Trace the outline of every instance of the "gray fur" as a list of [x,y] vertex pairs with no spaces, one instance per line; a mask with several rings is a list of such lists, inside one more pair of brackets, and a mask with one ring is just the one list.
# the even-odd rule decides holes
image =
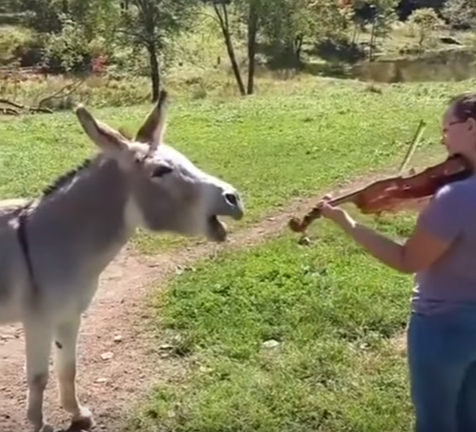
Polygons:
[[[76,342],[81,315],[88,307],[97,289],[99,276],[126,243],[139,225],[156,232],[171,232],[181,235],[205,235],[210,241],[226,241],[226,229],[215,216],[227,216],[239,219],[243,217],[244,211],[240,196],[233,186],[202,171],[176,150],[162,143],[165,126],[165,111],[166,95],[164,91],[157,104],[146,119],[135,140],[129,140],[116,131],[98,121],[83,107],[79,107],[76,113],[85,132],[101,151],[98,155],[64,176],[47,188],[39,199],[28,204],[11,202],[0,208],[0,325],[15,322],[22,322],[25,330],[28,384],[28,417],[37,432],[49,428],[43,418],[43,393],[48,377],[48,360],[53,339],[55,341],[61,400],[64,408],[72,414],[72,423],[89,429],[93,423],[91,413],[78,402],[75,389],[76,357]],[[25,225],[27,256],[21,246],[19,235],[20,212],[26,212]],[[32,274],[28,271],[28,255],[30,259]]]

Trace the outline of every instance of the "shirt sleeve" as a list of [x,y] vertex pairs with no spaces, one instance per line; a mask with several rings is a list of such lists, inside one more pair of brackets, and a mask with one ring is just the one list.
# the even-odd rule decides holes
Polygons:
[[417,222],[417,226],[428,232],[438,238],[444,241],[452,241],[459,235],[462,230],[462,225],[463,215],[466,210],[464,205],[464,200],[462,200],[460,191],[454,184],[450,184],[443,187],[435,194],[430,202],[420,215]]

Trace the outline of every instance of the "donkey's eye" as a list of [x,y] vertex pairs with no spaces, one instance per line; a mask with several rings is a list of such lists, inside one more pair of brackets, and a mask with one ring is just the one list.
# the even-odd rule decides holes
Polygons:
[[162,165],[155,167],[153,171],[151,176],[157,178],[163,177],[164,176],[172,172],[173,170],[173,168],[169,166],[165,165]]

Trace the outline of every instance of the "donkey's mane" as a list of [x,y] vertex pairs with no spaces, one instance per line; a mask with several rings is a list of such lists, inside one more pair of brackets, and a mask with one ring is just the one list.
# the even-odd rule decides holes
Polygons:
[[[62,174],[58,177],[50,184],[43,189],[42,194],[43,197],[47,197],[56,191],[70,182],[82,171],[91,165],[93,158],[88,158],[74,168]],[[132,139],[132,135],[126,129],[121,127],[118,131],[127,139]]]
[[70,170],[56,178],[53,182],[44,188],[42,192],[43,197],[47,197],[56,191],[63,186],[67,184],[73,180],[81,171],[90,166],[92,162],[93,158],[87,158],[80,164],[74,168]]

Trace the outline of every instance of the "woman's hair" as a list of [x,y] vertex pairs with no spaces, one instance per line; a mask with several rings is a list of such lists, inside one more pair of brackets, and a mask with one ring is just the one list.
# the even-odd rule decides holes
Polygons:
[[454,114],[459,120],[466,120],[471,118],[476,120],[476,93],[467,92],[454,96],[450,101],[450,106],[453,106]]

